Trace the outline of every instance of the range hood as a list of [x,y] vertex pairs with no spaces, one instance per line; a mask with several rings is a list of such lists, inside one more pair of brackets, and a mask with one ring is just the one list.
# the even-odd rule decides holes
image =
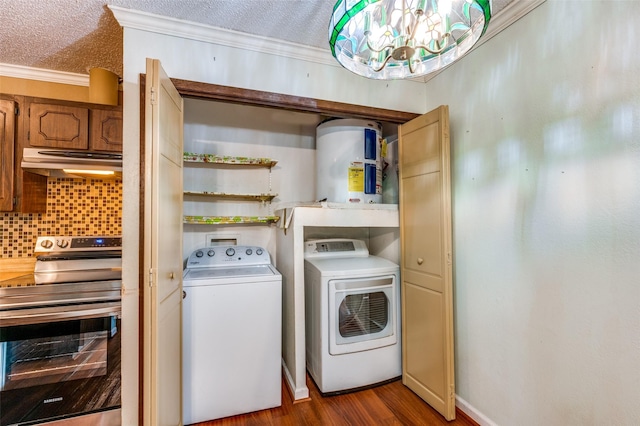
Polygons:
[[113,152],[79,151],[42,148],[24,148],[21,166],[23,170],[41,175],[50,177],[95,178],[117,178],[121,176],[122,168],[122,154]]

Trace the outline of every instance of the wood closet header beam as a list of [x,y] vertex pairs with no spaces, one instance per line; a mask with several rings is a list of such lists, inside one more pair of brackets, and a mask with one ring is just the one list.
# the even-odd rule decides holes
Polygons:
[[172,82],[183,97],[228,102],[256,106],[269,107],[299,112],[306,112],[341,118],[358,118],[369,119],[391,123],[402,124],[420,115],[415,113],[377,108],[364,106],[282,94],[262,91],[253,90],[171,78]]

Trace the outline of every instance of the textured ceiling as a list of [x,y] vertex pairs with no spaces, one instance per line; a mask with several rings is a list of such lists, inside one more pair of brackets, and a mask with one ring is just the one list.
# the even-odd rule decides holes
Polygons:
[[[328,49],[328,23],[335,1],[330,0],[1,0],[0,13],[0,63],[85,74],[89,68],[102,67],[122,76],[122,30],[107,5],[113,5],[257,35],[284,40],[304,45]],[[493,16],[514,0],[493,0]]]

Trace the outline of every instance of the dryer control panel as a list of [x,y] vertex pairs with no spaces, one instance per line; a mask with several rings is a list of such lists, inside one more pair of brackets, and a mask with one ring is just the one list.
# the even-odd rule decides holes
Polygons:
[[268,251],[261,247],[255,246],[234,246],[225,245],[223,246],[214,246],[201,248],[193,251],[187,261],[186,268],[211,267],[219,267],[259,265],[268,265],[272,263]]
[[352,257],[366,257],[370,254],[364,241],[355,239],[345,239],[335,238],[333,239],[329,239],[309,240],[305,242],[304,259],[316,258]]

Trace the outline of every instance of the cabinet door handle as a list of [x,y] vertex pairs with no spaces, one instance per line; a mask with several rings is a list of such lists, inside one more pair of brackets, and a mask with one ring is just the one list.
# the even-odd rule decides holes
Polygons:
[[175,277],[174,272],[170,272],[169,275],[169,277],[172,281]]
[[183,290],[182,293],[182,298],[185,299],[187,295],[186,291]]
[[418,265],[422,265],[424,261],[424,259],[422,258],[417,258],[417,261]]

